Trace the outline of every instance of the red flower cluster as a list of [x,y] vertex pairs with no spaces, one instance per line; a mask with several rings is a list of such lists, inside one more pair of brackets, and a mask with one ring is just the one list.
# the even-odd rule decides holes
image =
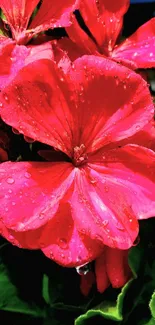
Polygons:
[[[129,0],[121,0],[117,1],[109,0],[84,0],[80,2],[80,11],[85,22],[90,32],[89,36],[81,29],[76,20],[73,16],[73,24],[67,28],[67,32],[72,40],[83,54],[95,54],[105,56],[117,62],[121,63],[134,69],[145,68],[150,68],[155,66],[155,18],[152,19],[139,28],[133,35],[121,43],[119,37],[123,24],[123,16],[126,12],[129,6]],[[70,40],[67,44],[65,39],[62,44],[67,48],[69,47],[68,51],[72,53],[72,45]]]
[[[90,0],[76,1],[70,0],[54,2],[43,0],[40,8],[32,20],[32,14],[39,1],[25,0],[21,2],[17,0],[0,1],[0,5],[5,15],[3,26],[7,23],[10,27],[10,31],[3,29],[6,35],[1,37],[0,70],[1,91],[0,96],[0,112],[2,120],[29,138],[51,146],[51,151],[39,152],[49,162],[5,162],[0,165],[0,218],[1,234],[16,246],[31,249],[41,249],[45,255],[64,266],[76,267],[96,259],[96,274],[98,291],[103,292],[110,282],[115,287],[123,285],[130,275],[126,254],[138,235],[138,220],[153,217],[155,213],[155,162],[154,143],[155,135],[153,121],[154,108],[147,83],[133,69],[155,66],[155,23],[154,19],[144,25],[132,36],[121,45],[115,45],[122,27],[123,16],[128,7],[128,1]],[[57,41],[47,41],[46,35],[41,45],[36,39],[41,39],[39,33],[54,27],[66,27],[70,38]],[[91,38],[80,28],[73,15],[74,9],[79,9],[91,33]],[[86,293],[86,278],[82,278],[81,290]],[[53,147],[57,152],[57,162],[53,153]],[[113,269],[117,275],[116,283]],[[119,60],[123,65],[114,62]],[[116,256],[121,263],[116,262]],[[9,38],[11,32],[13,40]]]

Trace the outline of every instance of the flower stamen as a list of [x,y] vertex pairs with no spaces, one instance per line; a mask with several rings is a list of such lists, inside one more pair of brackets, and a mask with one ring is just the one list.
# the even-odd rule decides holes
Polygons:
[[73,160],[72,160],[74,165],[77,167],[78,166],[80,166],[86,163],[88,159],[88,156],[86,152],[85,151],[86,149],[84,144],[82,144],[79,146],[74,147],[73,152]]

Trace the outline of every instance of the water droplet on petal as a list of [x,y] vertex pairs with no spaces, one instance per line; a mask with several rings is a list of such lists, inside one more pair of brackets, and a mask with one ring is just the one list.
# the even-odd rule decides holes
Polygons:
[[118,221],[117,220],[116,227],[117,229],[123,231],[124,231],[124,226]]
[[24,175],[27,179],[31,178],[31,174],[27,172],[26,171]]
[[9,237],[9,240],[13,240],[14,238],[11,234],[7,237]]
[[94,178],[91,178],[90,182],[92,183],[90,184],[96,184],[97,182],[98,181]]
[[12,127],[12,129],[13,133],[19,135],[21,133],[19,131]]
[[41,242],[40,243],[40,247],[43,248],[46,246],[45,243]]
[[15,181],[12,177],[8,177],[7,180],[8,185],[9,184],[13,184]]
[[52,250],[50,253],[50,259],[53,259],[54,257]]
[[58,242],[58,245],[62,248],[64,249],[67,248],[68,244],[67,245],[67,240],[64,238],[60,238]]
[[104,220],[102,223],[105,228],[108,224],[110,222],[108,220]]
[[3,95],[4,99],[8,102],[9,99],[7,94],[5,92]]
[[39,215],[39,219],[42,220],[44,217],[44,213],[40,213]]
[[81,233],[85,235],[86,234],[86,230],[83,228],[82,230],[81,228]]
[[79,275],[86,275],[90,270],[90,263],[89,263],[76,267],[76,270]]
[[35,140],[29,137],[25,136],[24,137],[25,141],[29,143],[31,143],[35,142]]
[[105,188],[105,192],[108,192],[109,190],[108,186],[103,187]]

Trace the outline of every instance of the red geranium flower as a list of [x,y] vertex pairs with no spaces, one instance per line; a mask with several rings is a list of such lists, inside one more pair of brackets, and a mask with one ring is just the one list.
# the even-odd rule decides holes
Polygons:
[[[50,28],[63,27],[68,27],[71,23],[71,13],[77,8],[78,0],[60,0],[56,2],[47,0],[43,0],[39,10],[34,18],[30,21],[31,16],[36,7],[41,0],[25,0],[21,1],[17,0],[0,0],[0,7],[3,11],[5,15],[6,20],[5,21],[9,26],[11,30],[12,34],[12,38],[19,44],[25,44],[35,35]],[[8,32],[5,28],[5,34]]]
[[[131,247],[138,233],[138,219],[152,217],[155,212],[155,153],[150,149],[137,145],[136,136],[152,118],[154,109],[146,82],[138,74],[110,60],[92,56],[85,56],[75,61],[73,66],[69,66],[64,59],[65,72],[45,56],[45,59],[39,59],[29,63],[17,73],[14,79],[2,90],[0,100],[0,109],[3,120],[23,134],[33,139],[47,144],[64,153],[66,158],[58,162],[10,162],[2,163],[0,167],[0,180],[1,184],[0,203],[0,211],[2,231],[2,235],[15,244],[32,249],[40,248],[47,256],[63,265],[70,266],[76,266],[86,263],[100,255],[105,244],[113,248],[126,249]],[[121,141],[126,141],[124,145],[120,145]]]
[[[43,55],[45,58],[45,52],[48,59],[52,57],[51,45],[47,43],[38,46],[33,43],[31,39],[39,33],[50,28],[52,29],[56,27],[65,27],[71,25],[71,13],[77,8],[78,0],[62,0],[55,2],[47,0],[43,0],[39,10],[33,20],[30,19],[33,12],[40,0],[25,0],[21,1],[17,0],[0,0],[0,7],[3,11],[5,15],[5,23],[7,23],[11,30],[12,38],[9,38],[10,32],[3,26],[1,20],[1,28],[6,36],[0,36],[0,50],[1,54],[0,58],[1,86],[6,86],[16,74],[21,67],[27,65],[27,58],[34,61]],[[27,43],[31,40],[31,44]]]
[[[95,274],[91,271],[85,271],[86,274],[81,274],[81,281],[80,288],[83,295],[87,296],[89,293],[91,289],[93,284],[96,282],[97,288],[97,290],[101,293],[103,293],[109,286],[111,284],[113,288],[119,288],[123,286],[132,276],[132,273],[130,268],[128,264],[128,250],[125,250],[113,249],[109,247],[105,246],[105,247],[102,254],[96,259],[95,264]],[[95,279],[96,276],[96,280]]]
[[130,0],[121,0],[117,1],[111,0],[81,0],[79,9],[84,21],[92,36],[83,31],[77,22],[75,17],[73,16],[73,23],[71,27],[67,28],[67,32],[71,40],[75,43],[75,51],[71,50],[74,46],[66,39],[59,41],[62,47],[69,51],[69,55],[74,55],[78,46],[82,54],[96,54],[110,57],[110,58],[130,67],[134,69],[155,67],[155,18],[151,19],[143,25],[132,35],[120,44],[118,42],[118,38],[122,28],[123,22],[123,17],[129,6]]

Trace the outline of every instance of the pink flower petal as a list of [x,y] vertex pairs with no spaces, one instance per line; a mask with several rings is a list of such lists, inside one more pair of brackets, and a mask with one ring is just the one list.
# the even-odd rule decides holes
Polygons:
[[0,164],[0,175],[1,189],[0,198],[1,202],[0,207],[0,215],[2,220],[6,227],[18,231],[24,231],[40,227],[48,221],[53,218],[59,206],[59,202],[64,196],[68,189],[71,185],[74,177],[74,171],[72,165],[68,163],[36,163],[23,162],[15,163],[8,162]]
[[27,47],[22,45],[16,45],[15,42],[8,38],[2,38],[0,45],[0,85],[1,89],[7,86],[16,76],[21,69],[28,64],[40,59],[44,59],[49,58],[47,59],[52,59],[53,57],[52,45],[49,43],[41,44],[43,45],[31,46]]
[[39,0],[0,0],[0,7],[3,11],[6,17],[7,21],[7,22],[11,28],[13,36],[13,37],[16,41],[20,40],[21,36],[25,31],[27,27],[29,20],[33,11],[39,2]]
[[8,160],[8,155],[6,151],[2,148],[0,148],[0,162],[3,162]]
[[[47,221],[45,225],[40,224],[40,228],[30,230],[22,231],[15,231],[4,226],[4,223],[0,222],[0,234],[4,237],[14,245],[24,248],[31,249],[42,249],[43,253],[49,258],[61,265],[69,267],[75,267],[82,264],[86,263],[94,259],[102,253],[103,247],[100,243],[94,240],[93,241],[88,237],[84,235],[78,233],[71,214],[70,208],[68,203],[61,201],[59,208],[56,212],[55,216],[52,217],[51,221]],[[31,215],[29,211],[29,217],[31,221]],[[19,207],[15,206],[14,210]],[[53,211],[52,209],[51,215]],[[22,220],[22,213],[21,218]]]
[[154,108],[150,94],[145,81],[137,74],[132,71],[109,60],[95,56],[85,56],[76,60],[71,68],[68,64],[64,74],[52,60],[37,60],[26,65],[18,74],[8,87],[6,87],[0,96],[1,105],[0,109],[3,120],[28,137],[50,145],[60,150],[73,157],[74,147],[84,144],[86,150],[92,152],[109,143],[119,141],[133,135],[152,119]]
[[[97,174],[97,181],[100,175],[101,179],[107,190],[107,198],[109,202],[106,206],[110,207],[111,206],[116,215],[119,214],[119,218],[122,214],[121,208],[123,210],[127,217],[134,216],[138,219],[146,219],[155,215],[155,152],[149,149],[136,145],[129,144],[121,148],[114,149],[110,151],[103,150],[93,155],[90,159],[94,164],[89,164],[94,170],[91,174],[95,179],[96,172],[101,174]],[[106,198],[104,193],[103,203]]]
[[80,11],[82,15],[87,26],[100,47],[104,54],[107,54],[112,51],[113,47],[114,46],[118,36],[122,27],[123,20],[123,16],[127,10],[129,5],[129,0],[121,0],[117,1],[111,0],[101,0],[97,1],[93,0],[85,0],[81,2]]
[[[66,30],[69,37],[68,41],[64,39],[62,46],[64,45],[65,47],[65,43],[66,41],[66,45],[70,50],[68,55],[70,56],[70,51],[73,52],[74,48],[77,48],[77,52],[81,51],[82,55],[87,54],[95,54],[97,51],[97,46],[93,40],[90,37],[80,26],[77,21],[75,16],[73,16],[72,19],[72,24],[68,27],[66,27]],[[79,57],[77,55],[75,59]],[[61,43],[61,38],[59,42]]]
[[[101,253],[103,249],[103,245],[102,245],[97,241],[93,240],[84,234],[79,234],[76,228],[76,223],[74,223],[69,205],[68,203],[61,205],[57,213],[56,212],[55,223],[52,219],[52,222],[46,225],[42,233],[41,242],[47,244],[48,246],[42,249],[42,250],[46,256],[54,260],[58,263],[65,266],[73,267],[87,263],[91,261],[97,257]],[[48,243],[46,242],[48,237]]]
[[93,272],[91,271],[89,272],[85,275],[82,275],[80,281],[81,279],[80,283],[80,287],[81,293],[85,296],[87,296],[89,293],[92,287],[95,282],[95,276]]
[[[127,144],[138,144],[138,145],[146,147],[154,151],[155,151],[155,123],[154,119],[148,123],[143,129],[139,131],[135,134],[134,135],[119,142],[118,141],[118,146],[123,146]],[[115,143],[114,145],[113,143],[111,147],[114,147]],[[109,149],[109,146],[108,147]]]
[[80,232],[89,236],[93,239],[101,241],[105,245],[116,248],[125,249],[131,247],[138,234],[138,224],[136,218],[136,216],[133,211],[126,193],[124,193],[124,187],[116,183],[114,176],[110,177],[106,172],[106,167],[98,168],[97,172],[91,163],[91,168],[87,167],[76,171],[76,175],[74,191],[70,201],[73,218],[76,223],[77,227]]
[[16,76],[17,72],[24,66],[25,62],[25,60],[29,54],[29,49],[24,46],[21,46],[15,45],[15,42],[8,38],[3,38],[0,43],[0,85],[1,89],[8,85],[12,79]]
[[108,277],[113,288],[119,288],[125,285],[125,284],[130,278],[132,274],[128,264],[128,250],[110,249],[112,248],[106,247],[105,250],[105,265]]
[[[105,253],[105,249],[103,253],[96,259],[95,264],[95,272],[96,276],[97,290],[101,293],[102,293],[109,287],[110,283],[110,281],[109,281],[106,269],[106,264]],[[106,247],[105,248],[106,250]]]
[[64,84],[63,80],[58,80],[59,76],[61,79],[61,74],[57,74],[57,68],[52,60],[37,60],[32,63],[29,57],[30,63],[19,72],[18,75],[11,84],[7,87],[3,93],[1,91],[1,115],[4,121],[12,126],[20,132],[32,139],[37,140],[55,147],[65,152],[69,155],[71,154],[72,146],[72,128],[73,130],[71,111],[70,113],[67,101],[61,89],[61,84]]
[[124,60],[128,60],[134,63],[135,63],[137,68],[148,68],[155,67],[155,18],[153,18],[147,22],[143,25],[131,36],[127,39],[113,51],[112,57],[119,60],[119,59]]
[[44,31],[50,28],[65,27],[69,26],[71,23],[71,16],[74,10],[78,9],[79,5],[79,0],[60,0],[56,2],[47,0],[43,0],[43,1],[39,10],[29,27],[30,28],[30,32],[37,33]]
[[16,246],[21,247],[18,240],[16,239],[15,238],[11,233],[9,229],[8,230],[0,219],[0,236],[2,236],[8,240],[11,244]]
[[[85,56],[74,62],[74,70],[70,70],[70,78],[74,93],[76,88],[79,94],[79,98],[75,98],[78,107],[79,115],[76,119],[79,123],[80,131],[82,130],[81,138],[78,142],[84,143],[88,151],[94,151],[107,144],[113,142],[126,138],[134,134],[143,128],[153,116],[154,108],[146,82],[137,74],[132,71],[109,60],[100,57],[90,56]],[[79,74],[75,74],[76,70]],[[75,133],[76,128],[74,128]]]

